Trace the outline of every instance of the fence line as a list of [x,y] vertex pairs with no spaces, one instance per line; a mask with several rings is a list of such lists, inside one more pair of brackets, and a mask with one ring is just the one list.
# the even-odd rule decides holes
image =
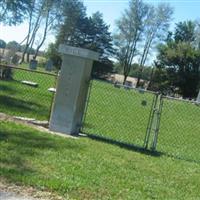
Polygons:
[[52,102],[53,104],[54,93],[49,91],[50,89],[55,87],[57,80],[57,76],[56,74],[39,71],[18,67],[7,65],[0,65],[0,70],[1,68],[3,74],[0,78],[0,112],[3,112],[7,114],[24,117],[33,118],[39,120],[49,120],[51,110]]
[[172,156],[182,158],[188,160],[200,160],[200,103],[183,99],[174,98],[162,95],[157,92],[151,92],[130,87],[119,84],[115,85],[104,81],[92,80],[91,87],[89,94],[87,106],[82,131],[87,134],[101,137],[128,144],[137,145],[145,149],[155,151]]
[[[200,161],[200,104],[199,102],[165,96],[155,92],[118,84],[113,84],[104,81],[96,80],[92,80],[89,88],[86,106],[83,118],[83,123],[81,131],[89,135],[99,136],[124,143],[138,146],[155,151],[155,150],[176,157],[180,157],[191,160]],[[49,120],[52,105],[54,97],[54,93],[48,91],[49,88],[55,88],[57,80],[57,75],[52,73],[37,71],[19,67],[4,65],[0,64],[0,70],[7,70],[7,77],[0,77],[0,111],[12,115],[33,118],[41,120]],[[30,85],[21,81],[25,81],[35,83],[35,85]]]
[[33,70],[25,68],[14,66],[16,65],[9,65],[1,64],[0,62],[0,69],[1,67],[4,68],[16,69],[20,70],[30,72],[41,74],[52,76],[57,77],[57,74],[46,72],[41,71],[37,70]]

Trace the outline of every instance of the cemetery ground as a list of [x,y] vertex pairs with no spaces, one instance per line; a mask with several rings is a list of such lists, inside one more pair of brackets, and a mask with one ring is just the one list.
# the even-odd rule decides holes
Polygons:
[[56,136],[41,132],[27,126],[12,122],[0,121],[0,136],[1,140],[0,147],[1,151],[0,156],[0,178],[6,179],[8,183],[10,182],[19,185],[30,187],[30,186],[42,191],[49,191],[61,195],[65,199],[199,199],[200,168],[198,163],[175,159],[164,155],[160,156],[154,156],[133,151],[110,144],[97,141],[84,137],[77,139],[73,139]]
[[[0,176],[8,181],[27,186],[32,186],[40,190],[48,190],[57,193],[65,198],[76,199],[194,199],[200,198],[198,188],[200,181],[200,160],[199,145],[200,137],[199,133],[200,127],[200,106],[177,101],[171,101],[166,99],[164,103],[157,149],[162,152],[156,156],[150,155],[119,147],[119,146],[81,137],[77,140],[52,136],[29,127],[12,122],[0,121],[0,172]],[[121,142],[142,145],[144,140],[146,128],[153,98],[153,94],[113,87],[113,85],[99,81],[93,81],[83,128],[84,132],[90,135],[94,134],[113,139],[120,139]],[[13,80],[0,81],[0,112],[11,115],[35,118],[39,120],[48,120],[53,93],[48,92],[48,88],[55,86],[55,77],[23,71],[15,70],[13,74]],[[27,80],[39,83],[37,88],[22,84],[20,80]]]
[[[94,134],[122,142],[142,146],[144,142],[145,135],[151,109],[152,101],[155,96],[151,93],[142,92],[134,90],[127,90],[123,88],[117,88],[108,83],[94,80],[91,86],[91,90],[83,128],[84,133],[92,135]],[[34,118],[37,120],[49,120],[52,100],[53,100],[53,93],[49,92],[47,88],[55,87],[56,78],[53,76],[32,72],[17,70],[13,70],[13,80],[0,80],[0,112],[15,116]],[[199,133],[200,127],[200,106],[180,101],[175,101],[164,99],[163,110],[161,116],[160,130],[158,140],[158,146],[157,150],[162,152],[171,154],[176,157],[183,157],[192,160],[196,160],[200,161],[199,145],[200,137]],[[26,80],[38,83],[38,87],[32,87],[21,83],[21,80]],[[143,106],[142,102],[146,102]]]
[[[55,87],[55,76],[51,76],[43,74],[32,72],[13,69],[13,80],[1,80],[0,85],[0,112],[12,115],[32,118],[36,118],[38,120],[48,120],[50,112],[51,105],[53,98],[53,94],[48,91],[48,88]],[[33,87],[26,85],[22,84],[22,80],[30,81],[38,84],[38,87]]]

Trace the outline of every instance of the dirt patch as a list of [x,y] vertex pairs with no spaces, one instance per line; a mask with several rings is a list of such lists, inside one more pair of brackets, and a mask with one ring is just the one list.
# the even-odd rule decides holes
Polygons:
[[57,132],[49,131],[48,126],[48,122],[46,121],[39,121],[34,119],[21,117],[15,116],[11,116],[4,113],[0,113],[0,121],[9,121],[21,124],[26,125],[39,131],[45,132],[53,135],[56,135],[67,138],[78,139],[78,137],[73,136],[65,134],[64,134]]
[[14,199],[13,197],[16,197],[16,199],[20,199],[35,200],[63,200],[65,199],[57,194],[47,191],[40,191],[32,187],[30,187],[22,186],[11,183],[9,183],[4,179],[0,177],[0,193],[4,194],[6,196],[11,196],[12,198],[10,199]]

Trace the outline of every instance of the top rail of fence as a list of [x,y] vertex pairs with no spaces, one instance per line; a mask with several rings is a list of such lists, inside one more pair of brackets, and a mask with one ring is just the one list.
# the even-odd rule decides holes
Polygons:
[[4,67],[8,68],[21,70],[30,72],[42,74],[56,77],[58,75],[56,74],[50,73],[41,71],[28,69],[20,67],[18,67],[14,65],[10,65],[0,64],[0,67]]
[[157,92],[156,92],[148,90],[141,88],[137,88],[121,84],[122,83],[118,83],[116,84],[108,80],[104,80],[93,78],[90,80],[96,80],[102,82],[106,83],[105,82],[112,84],[113,85],[114,85],[128,89],[134,90],[142,93],[148,93],[157,95],[161,93]]
[[192,100],[182,99],[168,96],[162,96],[162,98],[169,99],[169,100],[173,100],[183,102],[196,104],[200,105],[200,102]]

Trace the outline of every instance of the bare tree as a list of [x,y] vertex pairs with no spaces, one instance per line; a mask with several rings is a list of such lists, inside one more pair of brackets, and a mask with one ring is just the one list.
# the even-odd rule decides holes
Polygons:
[[22,55],[21,62],[21,63],[24,62],[25,56],[31,44],[34,40],[36,34],[39,28],[41,21],[41,15],[43,7],[43,5],[41,5],[39,9],[37,6],[38,4],[37,0],[32,0],[32,5],[29,10],[29,19],[28,23],[29,27],[28,28],[28,32],[25,40],[26,42],[24,50]]
[[33,47],[36,38],[39,32],[43,32],[41,41],[40,42],[36,49],[35,53],[34,58],[36,58],[38,53],[46,38],[48,31],[52,30],[52,29],[55,25],[56,21],[58,24],[59,19],[61,16],[61,0],[32,0],[32,6],[29,12],[29,25],[28,32],[26,38],[26,43],[24,51],[22,55],[21,63],[24,62],[25,56],[27,53],[27,62],[29,62],[29,59],[30,51]]
[[146,20],[144,24],[144,30],[143,37],[144,45],[140,60],[140,65],[139,63],[140,69],[139,74],[136,86],[138,87],[140,82],[141,77],[144,67],[147,57],[154,41],[158,39],[160,40],[164,39],[164,37],[167,33],[170,23],[172,14],[173,14],[173,10],[169,5],[169,4],[162,3],[157,6],[158,7],[149,6],[149,12],[148,12]]
[[125,84],[127,78],[130,71],[133,60],[133,59],[137,54],[137,45],[141,38],[142,34],[144,30],[143,24],[147,14],[148,9],[148,5],[142,2],[144,1],[141,0],[131,0],[129,4],[129,8],[125,10],[122,16],[117,22],[117,32],[114,36],[115,42],[115,44],[117,48],[117,58],[123,68],[124,75],[124,79],[123,84]]
[[46,39],[47,33],[51,31],[55,26],[55,24],[58,24],[60,19],[61,19],[62,15],[61,16],[62,10],[60,7],[62,5],[62,1],[56,0],[46,0],[43,14],[43,23],[44,21],[43,32],[42,37],[38,45],[37,46],[35,53],[33,58],[36,59],[37,56],[40,49],[44,43]]

